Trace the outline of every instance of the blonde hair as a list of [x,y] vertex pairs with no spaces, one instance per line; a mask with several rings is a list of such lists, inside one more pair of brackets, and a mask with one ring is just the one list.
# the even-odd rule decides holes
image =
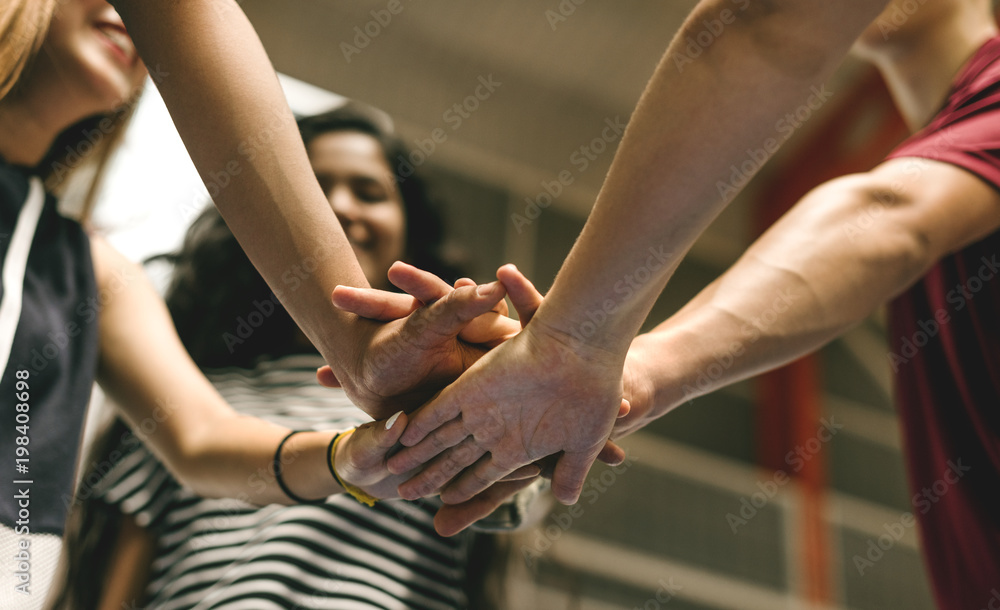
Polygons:
[[59,0],[0,0],[4,7],[0,14],[0,38],[5,42],[0,49],[0,100],[6,97],[16,85],[41,48]]
[[[89,219],[109,160],[120,142],[131,117],[137,95],[122,108],[110,113],[86,119],[66,129],[57,139],[39,166],[43,173],[47,189],[61,195],[70,178],[77,174],[87,182],[73,186],[83,194],[76,214],[81,222]],[[17,93],[18,86],[30,71],[34,60],[41,51],[58,6],[68,0],[0,0],[0,40],[4,41],[0,48],[0,102]]]

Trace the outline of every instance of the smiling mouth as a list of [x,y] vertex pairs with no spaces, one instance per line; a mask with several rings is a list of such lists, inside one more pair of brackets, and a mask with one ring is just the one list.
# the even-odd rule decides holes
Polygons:
[[125,30],[116,24],[102,23],[95,26],[112,51],[125,65],[130,66],[134,65],[137,58],[137,52],[131,39]]

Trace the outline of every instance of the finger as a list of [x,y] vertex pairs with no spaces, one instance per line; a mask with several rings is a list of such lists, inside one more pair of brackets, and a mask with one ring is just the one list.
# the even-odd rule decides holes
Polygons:
[[499,282],[476,287],[464,287],[453,290],[446,296],[419,310],[409,317],[406,322],[408,333],[412,333],[414,345],[421,349],[431,349],[458,336],[467,325],[476,318],[488,313],[497,316],[491,309],[505,296],[505,290]]
[[558,460],[552,477],[552,492],[556,499],[563,504],[573,504],[578,500],[586,477],[599,451],[589,452],[565,453]]
[[423,440],[428,434],[452,420],[458,418],[461,412],[460,394],[456,394],[449,385],[434,398],[412,414],[410,423],[400,442],[407,447],[413,447]]
[[516,481],[497,483],[468,501],[457,505],[443,505],[438,511],[434,518],[434,525],[437,532],[443,536],[452,536],[462,531],[475,522],[490,515],[502,504],[516,493],[526,488],[531,484],[533,479],[524,479]]
[[465,502],[516,470],[502,466],[491,455],[487,455],[473,466],[464,471],[442,489],[441,500],[447,504],[456,504]]
[[390,282],[413,297],[424,303],[432,303],[446,296],[453,291],[453,287],[434,274],[405,263],[398,261],[390,267],[388,274]]
[[631,409],[630,402],[626,399],[623,398],[618,413],[617,418],[621,418],[627,416]]
[[600,461],[611,466],[617,466],[624,462],[626,455],[624,449],[612,441],[608,440],[596,458]]
[[536,461],[535,464],[539,466],[541,470],[540,476],[551,480],[559,454],[553,454]]
[[543,296],[525,276],[512,264],[501,266],[497,273],[497,277],[505,287],[516,312],[517,312],[522,327],[527,324],[543,301]]
[[[507,305],[507,301],[505,299],[498,302],[496,306],[492,309],[498,314],[505,317],[509,316],[509,309]],[[475,286],[477,285],[475,281],[469,278],[461,278],[455,282],[454,286],[456,289],[464,287]],[[460,337],[467,341],[469,340],[464,337]]]
[[459,332],[459,338],[468,343],[492,347],[510,338],[521,330],[521,326],[517,321],[510,318],[505,314],[499,314],[494,311],[477,317],[473,320]]
[[394,474],[403,474],[426,463],[444,451],[457,445],[469,436],[461,419],[455,419],[446,423],[432,432],[420,443],[412,447],[403,448],[388,461],[388,470]]
[[357,447],[363,448],[363,453],[357,454],[361,456],[371,454],[383,457],[387,450],[395,446],[406,427],[408,420],[404,411],[399,411],[385,420],[368,422],[357,427],[353,435]]
[[316,374],[318,383],[323,386],[330,388],[338,388],[342,387],[339,381],[333,371],[327,364],[319,368],[318,367]]
[[366,480],[370,477],[384,474],[386,457],[389,450],[394,447],[406,426],[407,420],[404,411],[400,411],[384,421],[369,422],[360,426],[338,445],[334,461],[337,471],[345,481]]
[[542,470],[538,465],[531,464],[520,467],[513,472],[506,476],[501,478],[500,481],[513,481],[525,479],[533,479],[537,477],[541,474]]
[[492,310],[501,316],[505,317],[509,317],[509,310],[506,299],[502,299]]
[[336,286],[332,294],[331,300],[335,307],[368,319],[383,321],[393,320],[405,317],[420,307],[422,303],[411,296],[404,294],[400,294],[369,288],[359,288],[347,286]]
[[413,500],[430,495],[441,489],[449,481],[469,466],[475,463],[486,454],[486,450],[478,445],[473,437],[468,437],[456,446],[444,452],[434,460],[423,470],[418,474],[398,487],[398,493],[403,499]]

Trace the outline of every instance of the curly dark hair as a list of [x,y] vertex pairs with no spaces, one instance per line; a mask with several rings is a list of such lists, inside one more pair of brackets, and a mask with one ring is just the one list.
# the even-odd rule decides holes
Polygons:
[[[253,266],[214,206],[209,206],[189,228],[180,251],[153,258],[166,260],[174,264],[174,276],[166,295],[167,304],[182,342],[197,364],[204,369],[231,367],[251,368],[258,360],[313,351],[298,338],[296,325]],[[441,213],[407,159],[407,149],[380,116],[356,103],[329,112],[300,119],[298,123],[306,147],[319,135],[340,131],[358,132],[371,136],[379,142],[400,190],[406,221],[405,255],[406,261],[452,282],[462,275],[458,265],[448,261],[443,253],[445,231]]]

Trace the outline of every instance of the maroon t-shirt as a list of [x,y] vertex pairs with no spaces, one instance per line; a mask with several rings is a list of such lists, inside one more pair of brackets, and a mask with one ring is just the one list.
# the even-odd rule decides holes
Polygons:
[[[1000,497],[1000,230],[939,261],[920,281],[890,304],[890,364],[893,370],[903,428],[913,506],[925,549],[925,559],[941,609],[972,610],[1000,607]],[[980,49],[954,81],[947,103],[931,123],[892,152],[888,158],[915,157],[945,162],[969,171],[1000,191],[1000,38],[993,38]]]

